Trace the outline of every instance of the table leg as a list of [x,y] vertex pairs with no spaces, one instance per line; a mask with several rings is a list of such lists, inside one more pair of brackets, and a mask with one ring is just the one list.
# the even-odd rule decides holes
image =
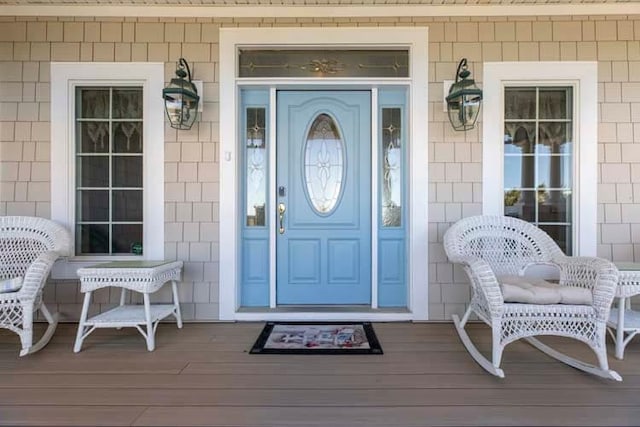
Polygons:
[[126,288],[122,288],[121,290],[120,301],[120,306],[124,306],[125,304],[126,299],[126,295],[127,289]]
[[87,319],[89,306],[92,294],[92,290],[85,293],[82,311],[79,321],[77,334],[74,346],[74,352],[77,353],[81,350],[82,345],[85,326],[85,323]]
[[152,324],[150,308],[150,301],[149,294],[145,293],[143,294],[145,315],[147,334],[146,339],[148,351],[152,351],[155,349],[154,334],[153,324]]
[[174,279],[172,282],[172,287],[173,299],[175,310],[175,315],[177,323],[178,328],[182,328],[182,322],[181,311],[179,301],[177,286],[177,283]]
[[626,306],[626,297],[620,297],[618,303],[618,317],[616,329],[616,336],[615,357],[622,360],[624,351],[624,317]]

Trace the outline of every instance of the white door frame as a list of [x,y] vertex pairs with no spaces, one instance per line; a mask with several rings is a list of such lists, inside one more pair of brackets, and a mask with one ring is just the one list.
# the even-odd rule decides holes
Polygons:
[[[220,31],[220,241],[225,250],[220,251],[219,300],[220,320],[428,320],[428,237],[428,195],[426,190],[428,181],[427,131],[428,113],[428,35],[427,28],[420,27],[360,28],[224,28]],[[323,311],[283,312],[275,310],[239,311],[239,253],[240,217],[238,196],[241,192],[240,167],[238,163],[237,118],[239,85],[260,85],[264,87],[267,80],[273,95],[274,87],[298,87],[302,85],[322,87],[368,87],[372,89],[391,84],[406,83],[409,88],[409,224],[407,232],[409,255],[408,276],[409,310],[372,310],[364,312]],[[239,79],[236,75],[238,46],[292,47],[323,46],[338,47],[342,46],[375,47],[406,46],[410,54],[410,77],[402,82],[397,79],[358,79],[354,78],[334,79],[303,78],[295,79]]]

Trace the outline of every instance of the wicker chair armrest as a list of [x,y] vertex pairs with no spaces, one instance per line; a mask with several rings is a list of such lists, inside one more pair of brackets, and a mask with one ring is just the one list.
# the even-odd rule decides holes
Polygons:
[[591,289],[593,296],[593,306],[598,313],[598,317],[602,319],[608,319],[609,313],[615,294],[618,283],[619,272],[615,265],[609,261],[598,257],[567,257],[558,258],[554,260],[560,271],[560,284],[575,286]]
[[46,251],[39,255],[33,263],[28,268],[23,279],[23,284],[21,288],[18,292],[18,297],[22,300],[35,298],[44,286],[51,269],[55,261],[59,258],[60,254],[55,251]]
[[456,262],[462,265],[471,282],[473,290],[476,294],[476,299],[478,303],[486,305],[487,310],[491,313],[492,317],[497,317],[501,316],[504,310],[504,298],[499,284],[497,280],[496,276],[489,263],[482,259],[478,258],[459,258]]

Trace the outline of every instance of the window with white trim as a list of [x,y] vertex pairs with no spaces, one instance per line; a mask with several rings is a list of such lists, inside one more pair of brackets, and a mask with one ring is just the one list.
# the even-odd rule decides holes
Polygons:
[[572,224],[573,162],[573,86],[504,86],[504,155],[503,159],[504,171],[504,214],[522,219],[535,224],[549,234],[567,255],[571,255],[573,239]]
[[486,63],[484,70],[483,155],[483,213],[513,216],[533,223],[549,234],[567,255],[596,255],[597,204],[597,64],[589,62],[534,62],[508,63]]
[[164,114],[161,94],[164,83],[164,64],[53,63],[51,67],[51,101],[56,107],[52,112],[52,219],[67,225],[74,234],[75,256],[79,259],[164,259]]

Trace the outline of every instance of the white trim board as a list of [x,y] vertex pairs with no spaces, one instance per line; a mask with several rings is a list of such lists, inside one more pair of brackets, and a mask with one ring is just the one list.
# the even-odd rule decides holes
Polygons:
[[[238,214],[239,174],[237,132],[238,86],[245,80],[236,78],[236,51],[238,46],[321,46],[405,46],[409,48],[411,60],[410,79],[380,81],[375,84],[366,79],[291,79],[265,80],[264,86],[308,88],[314,86],[348,88],[373,88],[388,84],[404,85],[409,87],[410,165],[409,194],[410,204],[408,235],[409,261],[408,289],[409,295],[409,314],[404,313],[398,320],[428,320],[427,223],[428,194],[425,190],[428,179],[427,132],[428,96],[428,33],[426,27],[397,28],[221,28],[220,33],[220,104],[227,107],[220,110],[221,187],[220,192],[220,241],[225,243],[225,249],[220,255],[219,299],[221,320],[250,320],[245,313],[239,313],[238,242],[239,231]],[[300,313],[277,314],[284,319],[298,319],[304,316]],[[256,79],[251,79],[250,84],[257,84]],[[339,318],[341,313],[332,313]],[[267,315],[259,318],[265,320]]]
[[[51,112],[51,218],[60,223],[66,225],[75,236],[75,129],[74,121],[75,88],[79,86],[94,86],[107,85],[111,86],[136,84],[143,87],[144,116],[143,133],[143,163],[144,167],[143,184],[143,259],[164,259],[164,168],[157,165],[164,165],[164,105],[160,95],[164,86],[164,63],[60,63],[52,62],[51,67],[51,105],[55,106]],[[52,274],[56,278],[77,278],[76,271],[79,267],[99,261],[110,261],[118,259],[131,259],[131,256],[82,256],[72,258],[67,262],[57,263]]]
[[194,6],[190,5],[158,6],[150,5],[138,6],[128,5],[107,6],[98,4],[92,5],[3,5],[0,9],[0,16],[57,16],[80,17],[147,17],[186,18],[190,17],[205,18],[263,18],[292,17],[422,17],[505,16],[531,16],[620,15],[624,16],[640,14],[640,3],[622,2],[616,3],[548,4],[484,5],[463,4],[457,5],[376,5],[372,6],[356,5],[306,6]]
[[576,133],[574,137],[574,173],[573,177],[574,189],[573,221],[575,230],[574,255],[589,256],[597,256],[597,183],[598,169],[597,146],[598,124],[597,62],[489,62],[484,64],[483,79],[483,213],[489,215],[503,215],[503,186],[504,178],[503,153],[504,86],[559,84],[574,87]]

